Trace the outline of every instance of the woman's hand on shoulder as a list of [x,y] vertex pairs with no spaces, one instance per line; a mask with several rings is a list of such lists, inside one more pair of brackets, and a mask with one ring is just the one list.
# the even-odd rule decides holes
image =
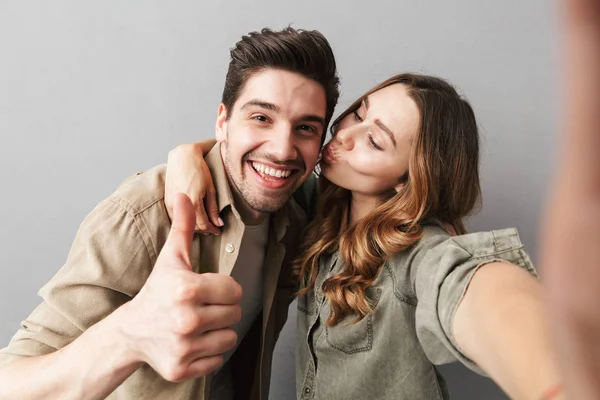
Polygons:
[[210,148],[210,143],[214,144],[214,140],[180,145],[169,152],[167,165],[165,189],[165,204],[170,218],[172,219],[173,201],[176,193],[184,193],[190,198],[196,210],[196,230],[204,234],[212,234],[219,235],[223,222],[219,216],[219,210],[216,197],[216,192],[210,171],[204,157]]

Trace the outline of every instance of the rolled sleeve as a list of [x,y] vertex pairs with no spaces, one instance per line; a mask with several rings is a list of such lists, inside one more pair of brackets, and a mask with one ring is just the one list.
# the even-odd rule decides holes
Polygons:
[[479,374],[486,375],[476,364],[463,354],[452,334],[452,324],[455,313],[475,272],[483,265],[493,262],[508,262],[524,268],[533,275],[538,276],[520,240],[516,229],[510,228],[502,230],[469,234],[431,242],[422,246],[418,251],[424,256],[415,258],[415,262],[412,268],[413,285],[417,298],[416,321],[417,336],[428,358],[435,364],[442,364],[459,361]]
[[38,293],[44,301],[25,320],[6,348],[0,350],[0,366],[19,358],[47,354],[68,345],[86,330],[136,295],[148,277],[153,263],[141,234],[135,217],[114,201],[108,199],[99,204],[84,220],[77,233],[66,262],[56,274]]

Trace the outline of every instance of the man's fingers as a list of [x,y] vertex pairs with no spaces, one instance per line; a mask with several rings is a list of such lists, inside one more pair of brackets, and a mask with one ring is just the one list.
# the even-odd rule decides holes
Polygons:
[[204,273],[195,276],[197,287],[197,296],[196,298],[199,303],[215,305],[229,305],[237,303],[240,299],[242,294],[242,288],[233,278],[227,275],[215,273]]
[[220,354],[214,356],[206,357],[202,357],[196,360],[189,365],[185,374],[179,381],[187,380],[204,376],[214,371],[222,365],[223,361],[223,356]]
[[228,328],[207,332],[194,341],[192,345],[190,355],[188,360],[192,361],[197,359],[221,354],[234,348],[238,340],[238,336],[235,330]]
[[155,268],[164,265],[174,266],[178,260],[186,264],[181,266],[187,269],[191,269],[190,256],[190,250],[194,231],[195,217],[194,208],[190,200],[185,194],[177,193],[173,199],[173,212],[171,228],[168,237],[157,262]]
[[199,335],[209,331],[227,328],[239,322],[241,318],[241,308],[238,304],[226,305],[213,305],[206,304],[193,307],[189,307],[184,310],[180,310],[176,316],[172,325],[174,332],[185,336],[194,335]]
[[232,305],[209,305],[199,306],[198,316],[203,323],[201,330],[205,332],[227,328],[238,323],[241,319],[241,307],[237,304]]

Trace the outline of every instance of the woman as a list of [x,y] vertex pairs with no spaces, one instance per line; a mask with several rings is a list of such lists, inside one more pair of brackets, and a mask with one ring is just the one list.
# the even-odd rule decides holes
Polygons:
[[[534,399],[557,390],[558,377],[542,315],[540,289],[531,262],[513,229],[467,235],[462,220],[474,210],[480,199],[478,164],[478,131],[473,111],[452,86],[439,78],[402,73],[369,90],[332,123],[333,138],[322,151],[318,205],[316,215],[307,230],[303,254],[296,264],[300,287],[298,294],[297,391],[298,399],[338,399],[361,398],[384,399],[429,399],[450,397],[443,380],[433,365],[459,361],[480,373],[487,373],[513,398]],[[169,182],[171,195],[181,187],[193,199],[200,193],[187,191],[189,182],[202,172],[201,167],[176,172],[182,183]],[[450,227],[462,236],[451,237],[444,227]],[[172,166],[182,164],[171,159]]]

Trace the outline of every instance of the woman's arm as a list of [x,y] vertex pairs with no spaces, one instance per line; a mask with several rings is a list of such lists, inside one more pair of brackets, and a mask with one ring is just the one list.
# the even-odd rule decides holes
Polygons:
[[563,37],[564,71],[564,125],[560,140],[558,169],[543,223],[541,234],[541,263],[543,267],[545,286],[556,343],[563,371],[567,393],[573,399],[600,399],[600,313],[597,308],[600,303],[600,158],[598,154],[600,147],[600,2],[596,0],[566,0],[562,3],[564,20]]
[[461,350],[490,376],[511,398],[541,400],[545,393],[561,383],[561,379],[550,337],[550,329],[545,318],[541,284],[525,270],[509,263],[495,262],[480,267],[472,278],[465,294],[455,313],[452,326],[455,339]]
[[195,143],[180,145],[170,151],[168,157],[165,190],[165,204],[170,217],[172,216],[173,199],[176,193],[184,193],[191,199],[196,211],[196,230],[205,233],[218,235],[223,224],[219,214],[215,189],[210,172],[203,157],[217,144],[214,138]]

